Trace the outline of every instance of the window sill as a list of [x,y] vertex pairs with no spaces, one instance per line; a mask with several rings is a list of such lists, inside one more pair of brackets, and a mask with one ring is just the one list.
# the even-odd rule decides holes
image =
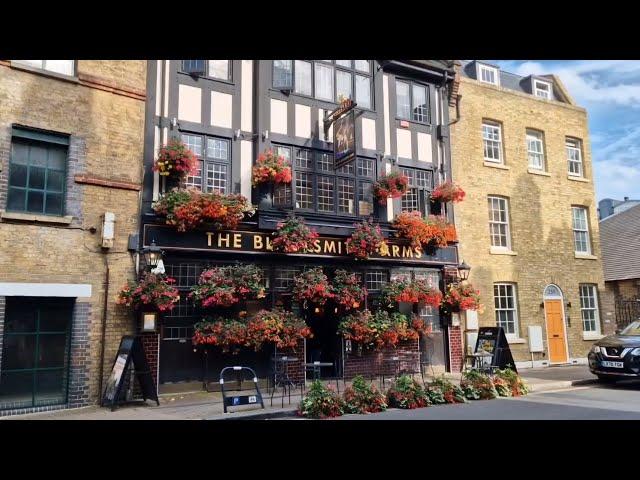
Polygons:
[[505,170],[510,170],[510,167],[506,166],[505,165],[501,163],[497,163],[491,162],[485,160],[483,163],[484,166],[487,167],[500,169]]
[[28,213],[10,212],[0,212],[0,219],[4,221],[9,220],[39,223],[45,223],[63,225],[70,225],[74,217],[70,216],[66,216],[62,217],[58,216],[41,215]]
[[604,336],[604,335],[594,332],[583,332],[583,340],[587,341],[598,340],[605,337]]
[[526,339],[513,337],[507,336],[507,340],[509,344],[527,344]]
[[585,254],[574,253],[574,257],[577,259],[578,259],[597,260],[598,258],[597,256]]
[[40,75],[76,84],[80,83],[78,76],[72,76],[58,73],[47,70],[41,69],[18,63],[11,61],[11,68],[28,72]]
[[509,255],[513,256],[517,255],[517,252],[503,248],[499,247],[491,247],[490,250],[490,254],[495,255]]
[[528,168],[528,173],[538,175],[544,176],[551,177],[551,174],[542,170],[532,169],[534,168]]
[[567,176],[568,180],[569,180],[586,183],[590,183],[590,180],[583,177],[569,175]]

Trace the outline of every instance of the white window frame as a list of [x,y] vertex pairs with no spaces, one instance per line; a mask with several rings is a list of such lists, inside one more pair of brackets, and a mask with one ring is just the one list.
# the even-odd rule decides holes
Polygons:
[[[494,221],[492,213],[489,217],[489,225],[490,243],[492,249],[502,249],[506,251],[511,251],[511,239],[510,228],[509,207],[509,203],[507,198],[499,196],[493,195],[488,195],[488,203],[490,200],[492,207],[491,212],[495,211],[493,210],[494,199],[500,202],[504,202],[504,210],[506,221]],[[494,235],[493,234],[492,224],[506,225],[505,233],[506,237],[506,245],[493,245],[493,239]]]
[[[576,177],[584,177],[584,165],[582,157],[582,144],[581,140],[576,138],[566,137],[565,142],[567,157],[568,165],[567,163],[568,171],[568,175]],[[576,164],[578,167],[578,172],[572,172],[571,169],[572,164]],[[571,158],[570,152],[577,152],[577,160]]]
[[[583,333],[591,335],[601,335],[601,330],[598,297],[598,290],[596,284],[580,284],[579,286],[580,308]],[[584,311],[593,311],[594,313],[595,330],[586,330],[585,327]],[[587,298],[592,299],[593,301],[593,307],[584,307],[583,300]],[[592,296],[583,296],[583,288],[589,289]]]
[[[500,85],[499,74],[499,69],[488,65],[477,63],[477,78],[480,82],[493,85],[498,86]],[[483,72],[487,71],[493,74],[495,82],[488,81],[483,79]]]
[[[576,255],[591,255],[591,244],[589,227],[589,223],[588,208],[581,206],[572,206],[572,227],[574,235],[574,250]],[[577,250],[577,245],[576,236],[577,232],[586,232],[586,241],[587,251],[581,251]],[[584,212],[584,216],[585,228],[576,228],[576,211],[580,211]]]
[[[483,120],[482,123],[483,151],[484,160],[488,162],[499,164],[504,164],[504,158],[502,150],[502,125],[498,122],[487,120]],[[487,146],[487,142],[498,143],[498,159],[487,157],[486,152],[488,151]],[[498,140],[488,139],[485,135],[485,127],[497,129],[498,136]]]
[[[533,79],[533,89],[534,95],[538,98],[542,98],[548,100],[552,100],[552,83],[536,79]],[[538,87],[539,84],[547,87],[546,90]],[[539,93],[543,93],[542,95]]]
[[[512,311],[513,315],[514,333],[508,333],[505,327],[505,333],[508,339],[514,339],[519,338],[519,326],[518,303],[517,284],[510,282],[494,282],[494,304],[495,320],[496,326],[502,326],[498,321],[499,316],[498,312],[503,311]],[[511,287],[511,289],[513,300],[513,308],[496,308],[495,305],[496,298],[495,291],[496,286],[500,287],[501,286]],[[509,298],[507,297],[499,297],[502,298]]]
[[[528,164],[528,168],[543,171],[545,171],[545,153],[544,136],[543,132],[531,129],[526,129],[526,141]],[[532,164],[532,158],[538,157],[536,156],[540,156],[540,166]],[[533,150],[530,148],[532,143],[539,143],[540,147],[540,151]]]

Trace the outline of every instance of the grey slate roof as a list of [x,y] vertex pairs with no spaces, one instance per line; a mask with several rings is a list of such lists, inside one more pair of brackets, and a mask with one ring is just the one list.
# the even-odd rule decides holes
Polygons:
[[610,216],[599,222],[605,281],[610,281],[640,278],[640,204],[627,210]]

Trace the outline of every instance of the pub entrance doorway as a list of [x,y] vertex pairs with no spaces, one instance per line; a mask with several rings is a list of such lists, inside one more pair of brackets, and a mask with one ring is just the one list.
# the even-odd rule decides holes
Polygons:
[[[318,306],[308,309],[305,313],[305,320],[310,327],[314,337],[306,340],[306,362],[311,363],[317,361],[324,363],[333,363],[333,367],[321,367],[320,372],[321,378],[340,376],[342,363],[342,338],[338,333],[338,326],[340,319],[333,304],[329,302],[324,306]],[[310,371],[307,378],[312,379],[314,374]]]

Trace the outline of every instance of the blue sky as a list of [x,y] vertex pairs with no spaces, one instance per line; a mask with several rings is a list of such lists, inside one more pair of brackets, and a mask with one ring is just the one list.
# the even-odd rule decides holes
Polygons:
[[598,200],[606,197],[621,199],[625,196],[640,199],[640,61],[608,60],[525,61],[521,60],[492,60],[503,70],[522,75],[537,74],[557,74],[577,104],[587,109],[594,169],[596,194]]

